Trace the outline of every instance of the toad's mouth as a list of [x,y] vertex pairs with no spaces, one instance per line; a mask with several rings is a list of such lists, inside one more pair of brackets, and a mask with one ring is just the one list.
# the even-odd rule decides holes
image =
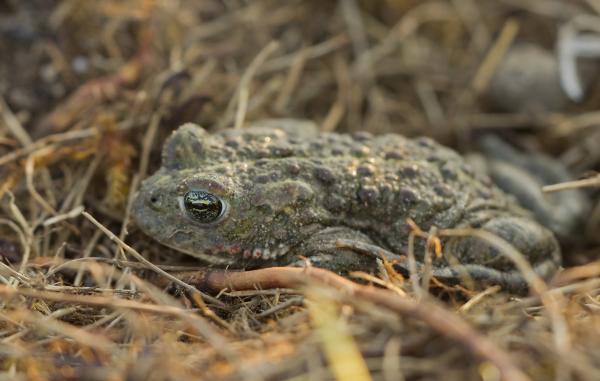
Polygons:
[[241,259],[249,261],[273,261],[285,255],[290,251],[290,247],[286,245],[280,244],[275,248],[266,247],[257,247],[250,249],[249,248],[243,249],[241,245],[237,244],[229,245],[218,245],[212,248],[205,248],[202,252],[188,249],[173,245],[165,244],[165,246],[190,256],[197,258],[214,265],[232,265],[239,264]]

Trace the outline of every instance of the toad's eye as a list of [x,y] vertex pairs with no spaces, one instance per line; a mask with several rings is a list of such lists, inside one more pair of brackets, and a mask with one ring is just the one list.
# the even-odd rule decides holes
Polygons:
[[183,208],[190,218],[197,222],[204,224],[209,224],[217,222],[225,213],[226,209],[226,204],[218,197],[208,192],[201,190],[190,190],[182,197],[182,206]]

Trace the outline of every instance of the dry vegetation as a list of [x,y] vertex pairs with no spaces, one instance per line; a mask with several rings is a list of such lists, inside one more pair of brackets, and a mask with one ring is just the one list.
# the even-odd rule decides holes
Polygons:
[[189,275],[195,264],[142,236],[130,222],[127,203],[141,180],[159,166],[160,148],[167,134],[184,122],[193,121],[213,130],[265,117],[313,118],[325,130],[387,132],[431,136],[464,152],[475,135],[491,128],[525,145],[538,147],[564,161],[577,177],[600,169],[600,119],[596,111],[600,101],[600,86],[591,78],[586,100],[561,112],[496,113],[484,96],[507,46],[520,39],[551,49],[555,44],[559,27],[577,17],[600,17],[599,0],[487,0],[370,0],[310,1],[176,0],[34,1],[0,0],[0,380],[319,380],[323,379],[386,380],[600,380],[600,206],[596,178],[583,183],[595,205],[567,251],[569,268],[549,284],[536,283],[529,297],[514,297],[495,288],[479,291],[437,285],[436,297],[402,279],[383,263],[379,274],[354,274],[362,285],[314,270],[273,269],[231,278],[222,273]]

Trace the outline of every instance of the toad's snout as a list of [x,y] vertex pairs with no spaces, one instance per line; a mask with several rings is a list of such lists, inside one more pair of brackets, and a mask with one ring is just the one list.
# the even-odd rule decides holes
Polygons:
[[166,193],[145,184],[143,184],[134,196],[134,198],[131,209],[131,216],[136,225],[145,233],[155,238],[160,240],[163,236],[166,229],[169,225],[168,217],[173,211],[168,209],[176,208],[178,206],[170,200]]

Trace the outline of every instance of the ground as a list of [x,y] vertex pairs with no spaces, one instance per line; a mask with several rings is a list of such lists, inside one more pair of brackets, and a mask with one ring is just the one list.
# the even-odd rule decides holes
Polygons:
[[378,274],[355,273],[351,284],[330,274],[279,269],[224,280],[222,273],[205,274],[196,262],[153,242],[138,231],[130,219],[130,200],[140,181],[160,166],[160,149],[167,136],[182,123],[195,122],[212,131],[268,117],[310,118],[326,131],[427,135],[466,154],[473,149],[474,136],[493,131],[521,148],[538,149],[562,161],[577,178],[593,178],[600,168],[597,61],[586,62],[581,77],[586,96],[579,102],[570,101],[554,87],[523,97],[531,102],[506,102],[506,73],[521,73],[517,85],[530,75],[544,75],[552,62],[537,65],[525,60],[513,72],[501,65],[511,46],[525,41],[549,53],[563,36],[565,26],[583,24],[593,34],[600,8],[596,0],[566,1],[419,1],[415,0],[257,1],[180,0],[32,1],[0,0],[0,376],[8,380],[187,380],[191,379],[258,380],[350,379],[363,380],[477,380],[518,379],[597,380],[600,376],[600,292],[600,207],[597,179],[583,182],[592,206],[583,226],[573,233],[564,249],[566,269],[547,283],[533,282],[529,295],[512,295],[493,287],[481,291],[433,282],[427,288],[400,277],[384,262]]

